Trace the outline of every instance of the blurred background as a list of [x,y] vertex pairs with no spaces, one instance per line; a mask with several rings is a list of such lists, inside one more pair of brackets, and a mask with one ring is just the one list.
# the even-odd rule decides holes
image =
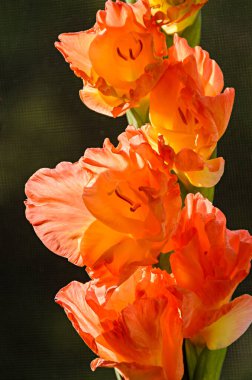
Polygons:
[[[17,0],[2,0],[0,4],[1,21],[0,26],[0,83],[0,158],[1,250],[2,260],[1,325],[2,335],[0,361],[0,378],[4,380],[68,380],[115,379],[113,370],[99,369],[93,375],[88,364],[94,357],[93,353],[87,348],[72,327],[61,308],[54,303],[54,297],[58,290],[72,280],[87,281],[84,270],[49,252],[38,239],[24,216],[24,183],[40,167],[53,167],[60,161],[77,161],[87,147],[100,146],[107,135],[115,142],[117,135],[126,127],[126,119],[120,118],[115,120],[90,111],[79,101],[78,92],[82,85],[81,80],[75,77],[53,44],[59,33],[89,29],[94,23],[96,10],[104,7],[104,0],[45,0],[41,1]],[[236,90],[236,100],[229,128],[218,147],[218,154],[226,159],[226,168],[224,176],[216,190],[215,204],[227,215],[229,229],[251,229],[250,219],[251,201],[251,167],[252,107],[251,100],[252,78],[252,0],[239,1],[233,0],[210,0],[202,11],[203,23],[201,44],[220,65],[224,73],[226,86],[233,86]],[[229,348],[222,375],[222,380],[252,380],[252,327],[243,337]],[[236,294],[251,293],[252,283],[250,276],[239,288]]]

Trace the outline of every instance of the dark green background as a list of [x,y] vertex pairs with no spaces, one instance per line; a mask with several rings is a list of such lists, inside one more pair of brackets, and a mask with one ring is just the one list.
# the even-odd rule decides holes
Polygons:
[[[77,161],[87,147],[100,146],[107,135],[114,141],[127,124],[124,118],[114,120],[85,109],[78,97],[81,81],[75,77],[53,45],[59,33],[88,29],[93,25],[96,10],[103,7],[104,1],[84,0],[44,0],[35,1],[9,0],[0,2],[1,21],[0,26],[0,75],[1,135],[0,144],[1,222],[1,264],[2,272],[1,327],[0,378],[4,380],[50,380],[57,379],[68,380],[115,379],[112,370],[98,370],[94,375],[89,368],[89,362],[94,356],[85,346],[66,318],[61,308],[54,303],[54,296],[58,290],[72,280],[87,281],[83,270],[52,254],[43,246],[24,217],[24,183],[40,167],[53,167],[62,160]],[[218,151],[226,160],[226,168],[224,176],[217,188],[215,202],[227,215],[229,229],[249,228],[251,180],[251,135],[252,107],[251,100],[252,78],[252,0],[210,0],[203,10],[202,44],[219,63],[225,75],[225,84],[236,88],[236,101],[229,129],[219,145]],[[252,380],[252,328],[244,336],[229,349],[222,376],[222,380]],[[250,277],[239,287],[237,294],[251,291],[252,282]]]

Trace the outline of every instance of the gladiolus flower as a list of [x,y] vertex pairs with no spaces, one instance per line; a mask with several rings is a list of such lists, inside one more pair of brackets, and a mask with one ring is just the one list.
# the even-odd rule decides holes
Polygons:
[[174,285],[174,279],[165,272],[158,269],[143,268],[137,270],[133,275],[112,293],[108,294],[105,287],[96,288],[95,280],[85,284],[73,282],[60,290],[56,296],[56,302],[62,306],[74,327],[85,342],[99,357],[91,362],[92,371],[99,367],[116,367],[125,380],[179,380],[183,377],[182,338],[182,323],[179,310],[180,301],[170,290]]
[[234,291],[240,282],[249,274],[252,255],[252,238],[246,230],[231,231],[226,228],[226,219],[224,214],[199,194],[187,196],[185,206],[182,211],[180,220],[176,231],[172,239],[171,248],[175,251],[171,256],[171,268],[179,287],[184,294],[182,313],[184,324],[184,334],[186,338],[192,339],[195,344],[206,345],[210,349],[218,349],[226,347],[232,343],[244,333],[252,321],[252,297],[248,295],[243,295],[230,301]]
[[168,34],[173,34],[182,31],[193,23],[197,16],[200,9],[206,4],[208,0],[149,0],[150,5],[152,10],[152,14],[156,16],[157,21],[163,24],[164,31]]
[[174,164],[174,169],[185,184],[189,181],[193,185],[199,187],[212,187],[217,183],[223,173],[224,167],[224,162],[223,158],[210,159],[215,149],[218,141],[225,132],[232,110],[234,98],[234,89],[228,87],[222,94],[223,84],[223,76],[221,70],[215,61],[209,58],[209,54],[199,47],[190,48],[186,40],[175,35],[174,44],[169,50],[169,64],[166,71],[152,91],[150,97],[150,117],[152,128],[148,128],[147,133],[150,143],[156,147],[159,134],[163,135],[165,143],[173,149],[176,155],[176,160]]
[[85,105],[94,111],[114,117],[124,114],[128,108],[139,106],[140,102],[149,92],[156,83],[163,71],[163,58],[167,53],[165,38],[159,27],[152,18],[147,0],[139,0],[134,4],[127,4],[119,0],[115,2],[108,0],[104,11],[98,11],[94,27],[86,31],[62,34],[58,37],[60,41],[55,43],[56,48],[61,52],[75,74],[83,79],[84,87],[80,92],[80,96]]
[[132,127],[128,127],[118,138],[119,144],[115,148],[107,138],[102,148],[87,149],[83,157],[76,163],[62,162],[54,169],[42,169],[37,171],[26,184],[27,206],[26,215],[41,240],[50,250],[59,255],[67,257],[69,261],[80,266],[88,266],[87,270],[91,277],[99,279],[100,283],[111,285],[119,283],[133,273],[137,266],[153,264],[157,261],[157,257],[173,231],[178,218],[181,206],[181,198],[176,176],[170,173],[169,169],[164,163],[162,159],[150,146],[141,130],[136,130]]

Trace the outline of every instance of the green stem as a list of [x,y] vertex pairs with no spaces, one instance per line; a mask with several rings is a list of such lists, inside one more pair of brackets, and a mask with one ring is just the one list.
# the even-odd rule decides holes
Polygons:
[[198,349],[197,346],[193,345],[190,341],[191,340],[186,339],[185,342],[185,351],[189,377],[190,380],[192,380],[194,379],[194,375],[197,364],[198,359],[200,354],[202,350]]
[[227,348],[216,350],[210,350],[206,347],[202,348],[193,344],[193,343],[188,340],[187,339],[185,343],[187,366],[188,364],[189,380],[219,380],[220,378],[222,368],[226,354]]

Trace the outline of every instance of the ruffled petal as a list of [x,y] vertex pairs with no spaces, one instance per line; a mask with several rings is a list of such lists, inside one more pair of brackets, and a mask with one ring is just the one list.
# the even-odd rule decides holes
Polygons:
[[86,300],[86,297],[90,283],[83,284],[76,281],[73,281],[63,288],[56,294],[55,299],[56,303],[63,307],[66,314],[69,319],[72,323],[74,328],[89,347],[96,353],[98,352],[97,346],[95,342],[95,338],[101,333],[102,329],[99,318],[88,304]]
[[[221,69],[215,61],[209,57],[209,53],[198,46],[194,48],[191,48],[185,38],[180,38],[176,33],[174,36],[174,44],[169,50],[169,59],[173,62],[181,62],[185,61],[189,57],[193,57],[195,61],[197,69],[197,74],[201,81],[204,91],[204,96],[215,96],[221,92],[223,88],[224,84],[223,75]],[[185,63],[184,68],[187,72],[187,67]],[[193,73],[190,69],[189,75]],[[197,77],[193,79],[197,81]]]
[[80,248],[81,241],[86,228],[92,223],[94,219],[84,205],[82,198],[83,189],[91,177],[78,163],[62,162],[53,169],[40,169],[29,179],[26,185],[25,190],[27,196],[26,207],[26,217],[33,226],[36,233],[48,249],[61,256],[67,257],[69,261],[79,266],[85,265]]
[[96,35],[95,29],[91,29],[86,31],[73,33],[65,33],[58,36],[60,42],[55,42],[55,46],[63,55],[66,61],[66,62],[70,63],[70,67],[74,72],[77,76],[87,80],[91,80],[92,64],[89,58],[89,47],[91,43],[94,39]]

